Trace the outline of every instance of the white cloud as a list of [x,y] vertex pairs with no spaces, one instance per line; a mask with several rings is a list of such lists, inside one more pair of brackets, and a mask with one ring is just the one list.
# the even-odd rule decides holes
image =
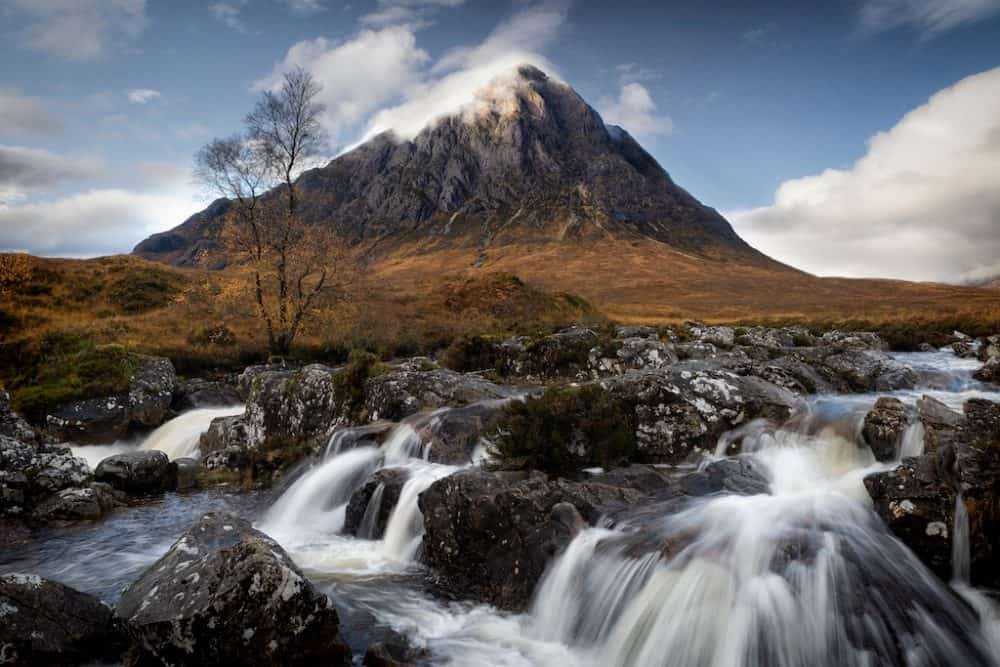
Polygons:
[[45,150],[15,146],[0,145],[0,206],[23,199],[28,192],[48,188],[68,180],[81,179],[100,175],[104,169],[103,161],[87,157],[76,158],[57,155]]
[[630,133],[638,137],[649,137],[670,134],[673,129],[673,122],[668,116],[657,114],[657,107],[648,90],[640,82],[625,83],[621,88],[618,98],[603,97],[598,102],[598,109],[605,121],[622,127]]
[[42,135],[54,134],[60,130],[60,123],[49,114],[41,100],[21,95],[17,91],[0,89],[0,135],[19,135],[27,133]]
[[442,9],[458,7],[464,4],[465,0],[377,0],[377,7],[376,11],[363,15],[360,19],[363,25],[371,27],[383,27],[393,25],[407,25],[414,29],[425,27],[433,16]]
[[927,36],[946,31],[962,25],[981,21],[1000,12],[1000,0],[867,0],[862,6],[860,12],[861,25],[866,30],[875,32],[907,25],[913,26],[919,29]]
[[209,4],[208,9],[215,19],[221,22],[228,27],[239,32],[248,32],[247,28],[241,17],[242,11],[246,4],[246,0],[234,0],[230,2],[216,2]]
[[132,89],[127,92],[127,97],[130,103],[144,105],[161,97],[161,93],[159,91],[152,89]]
[[826,275],[877,276],[922,280],[960,281],[1000,273],[1000,119],[1000,67],[964,79],[934,95],[928,102],[905,115],[893,128],[870,138],[867,154],[846,170],[827,169],[824,173],[784,182],[777,190],[773,206],[731,213],[729,217],[745,239],[766,253],[814,273]]
[[28,23],[21,35],[22,44],[27,48],[72,61],[93,61],[105,58],[114,43],[135,39],[146,28],[145,0],[10,0],[10,6],[28,18]]
[[416,37],[409,27],[395,26],[378,30],[363,30],[348,41],[337,43],[322,38],[299,42],[291,47],[282,61],[275,66],[271,74],[254,85],[257,90],[265,90],[280,86],[282,73],[296,66],[303,66],[324,86],[319,99],[328,107],[323,122],[334,138],[340,137],[353,126],[379,107],[395,97],[420,78],[420,70],[429,60],[428,54],[416,46]]
[[486,39],[478,45],[454,49],[446,53],[435,63],[426,77],[413,83],[406,91],[403,102],[393,107],[384,109],[375,114],[367,124],[365,139],[392,128],[401,137],[412,138],[424,127],[438,118],[475,102],[480,91],[498,78],[513,71],[516,66],[523,64],[533,64],[555,75],[552,65],[539,51],[554,38],[566,19],[566,9],[564,4],[547,4],[528,8],[519,12],[496,27]]
[[156,193],[141,193],[119,189],[101,189],[72,195],[55,201],[4,207],[0,207],[0,249],[23,249],[38,255],[81,257],[127,252],[139,241],[154,233],[172,228],[206,203],[194,200],[191,193],[181,189]]
[[318,0],[280,0],[294,12],[305,14],[317,12],[325,10],[327,8]]

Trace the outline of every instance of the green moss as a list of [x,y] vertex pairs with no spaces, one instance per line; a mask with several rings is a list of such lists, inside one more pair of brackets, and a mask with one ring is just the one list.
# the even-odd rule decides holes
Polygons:
[[94,345],[87,337],[69,332],[56,332],[43,338],[32,366],[35,372],[18,383],[22,386],[15,390],[12,397],[16,408],[30,420],[40,422],[56,407],[68,402],[124,393],[128,390],[129,383],[139,366],[137,357],[120,345]]
[[110,284],[107,291],[108,300],[122,311],[131,314],[139,313],[165,306],[171,302],[180,291],[178,278],[165,271],[147,266],[130,271]]
[[500,418],[493,454],[503,468],[534,469],[557,475],[572,475],[581,468],[591,466],[612,467],[633,459],[637,446],[632,421],[620,405],[599,385],[588,385],[583,387],[567,389],[551,388],[539,397],[511,403]]

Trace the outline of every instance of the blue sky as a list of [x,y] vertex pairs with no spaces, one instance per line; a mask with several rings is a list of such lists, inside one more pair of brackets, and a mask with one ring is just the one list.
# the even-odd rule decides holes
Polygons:
[[[306,65],[324,84],[334,154],[374,129],[443,112],[440,100],[462,95],[517,59],[533,60],[575,87],[605,117],[630,129],[681,185],[734,220],[738,231],[776,257],[819,273],[962,280],[1000,273],[989,238],[1000,239],[1000,204],[968,183],[949,184],[929,166],[919,176],[942,194],[929,209],[953,211],[955,196],[979,202],[973,211],[962,210],[956,238],[927,238],[929,228],[946,222],[875,204],[860,215],[840,201],[872,193],[869,153],[879,132],[892,134],[907,114],[926,106],[933,95],[1000,66],[1000,0],[864,0],[788,3],[558,2],[451,0],[207,0],[0,0],[0,209],[0,247],[62,256],[125,252],[142,237],[180,222],[207,199],[188,176],[193,153],[207,138],[232,132],[255,99],[287,65]],[[945,119],[938,103],[925,115],[954,134],[926,157],[937,165],[962,164],[981,157],[988,173],[995,165],[990,118],[978,118],[974,157],[955,151],[971,122],[957,110]],[[958,88],[962,98],[951,109],[997,105],[995,75]],[[917,157],[928,136],[906,126],[870,164],[914,149]],[[877,262],[887,248],[899,248],[901,239],[918,244],[897,262]],[[863,247],[843,236],[853,225],[862,225]],[[942,257],[942,242],[956,246],[954,256]],[[841,207],[844,220],[830,219],[827,210]],[[935,261],[915,261],[917,249]]]

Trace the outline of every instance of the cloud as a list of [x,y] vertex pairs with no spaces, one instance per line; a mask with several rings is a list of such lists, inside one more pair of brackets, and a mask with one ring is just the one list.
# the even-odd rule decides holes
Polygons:
[[242,11],[246,4],[246,0],[235,0],[231,2],[216,2],[209,4],[208,9],[215,19],[221,22],[229,28],[241,32],[249,32],[241,17]]
[[17,206],[0,207],[0,250],[22,249],[37,255],[81,257],[127,252],[138,242],[153,233],[171,228],[205,204],[194,200],[190,192],[179,190],[156,193],[141,193],[120,189],[101,189],[72,195],[52,202],[34,203]]
[[670,134],[673,130],[673,122],[668,116],[656,114],[657,107],[648,90],[641,83],[633,82],[622,85],[617,100],[606,96],[598,100],[598,109],[605,121],[622,127],[637,137],[649,137]]
[[48,151],[25,147],[0,145],[0,206],[23,199],[28,191],[39,190],[51,187],[67,180],[81,179],[98,175],[104,170],[102,161],[92,158],[73,158],[57,155]]
[[161,97],[161,93],[159,91],[152,89],[132,89],[127,92],[127,97],[130,103],[144,105]]
[[973,23],[986,19],[1000,12],[1000,0],[866,0],[860,10],[859,20],[863,29],[872,32],[876,32],[908,25],[921,30],[926,37],[953,29],[962,25]]
[[305,14],[323,11],[327,8],[318,0],[281,0],[283,4],[287,5],[293,12]]
[[777,30],[777,24],[773,22],[768,23],[750,28],[743,32],[740,39],[746,44],[757,47],[773,47],[777,45],[774,35]]
[[417,29],[427,26],[434,15],[442,9],[458,7],[464,4],[465,0],[378,0],[376,11],[363,15],[360,20],[363,25],[370,27],[384,27],[392,25],[408,25],[413,29]]
[[511,73],[516,66],[527,63],[536,65],[552,75],[556,74],[550,62],[539,53],[556,35],[566,19],[566,5],[562,3],[551,3],[532,7],[522,10],[497,26],[484,41],[477,45],[458,48],[445,53],[432,67],[424,78],[415,82],[406,89],[401,103],[377,112],[368,122],[364,135],[365,139],[390,129],[402,138],[412,138],[424,127],[438,118],[475,102],[480,91],[501,76]]
[[49,114],[41,100],[21,95],[17,91],[0,89],[0,135],[19,135],[23,134],[50,135],[59,132],[61,128],[60,123]]
[[1000,67],[964,79],[932,96],[928,102],[906,114],[893,128],[870,138],[867,153],[847,170],[833,169],[780,184],[773,205],[728,215],[745,239],[766,253],[814,273],[826,275],[877,276],[921,280],[961,281],[1000,273],[1000,188],[996,187],[1000,164]]
[[104,59],[114,44],[134,39],[140,35],[148,23],[145,13],[145,0],[10,0],[9,4],[14,10],[27,17],[28,23],[20,35],[22,45],[33,50],[71,61],[94,61]]
[[282,61],[275,66],[271,74],[254,85],[257,90],[273,89],[280,86],[282,74],[295,66],[301,66],[308,70],[324,86],[319,98],[327,107],[323,122],[334,138],[340,137],[353,126],[419,79],[421,69],[429,60],[429,54],[416,46],[416,37],[409,27],[395,26],[378,30],[363,30],[348,41],[337,43],[321,38],[299,42],[291,47]]

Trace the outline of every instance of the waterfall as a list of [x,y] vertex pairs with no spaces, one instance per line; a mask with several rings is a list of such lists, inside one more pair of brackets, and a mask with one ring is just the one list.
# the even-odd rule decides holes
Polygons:
[[952,541],[952,580],[962,584],[968,584],[970,580],[970,570],[971,552],[969,540],[969,522],[968,511],[961,490],[956,495]]
[[375,539],[377,528],[377,521],[380,511],[385,488],[385,484],[380,482],[375,488],[367,505],[356,535],[362,539]]
[[418,505],[418,496],[435,481],[458,470],[458,467],[426,463],[418,463],[410,466],[410,475],[400,493],[399,499],[389,518],[383,540],[383,551],[387,558],[399,561],[408,561],[414,558],[418,550],[424,533],[423,518]]
[[214,419],[238,415],[244,412],[244,406],[230,406],[215,408],[202,408],[190,410],[163,424],[147,436],[140,445],[139,449],[164,451],[170,459],[186,457],[197,457],[199,453],[199,444],[201,435],[206,432]]

